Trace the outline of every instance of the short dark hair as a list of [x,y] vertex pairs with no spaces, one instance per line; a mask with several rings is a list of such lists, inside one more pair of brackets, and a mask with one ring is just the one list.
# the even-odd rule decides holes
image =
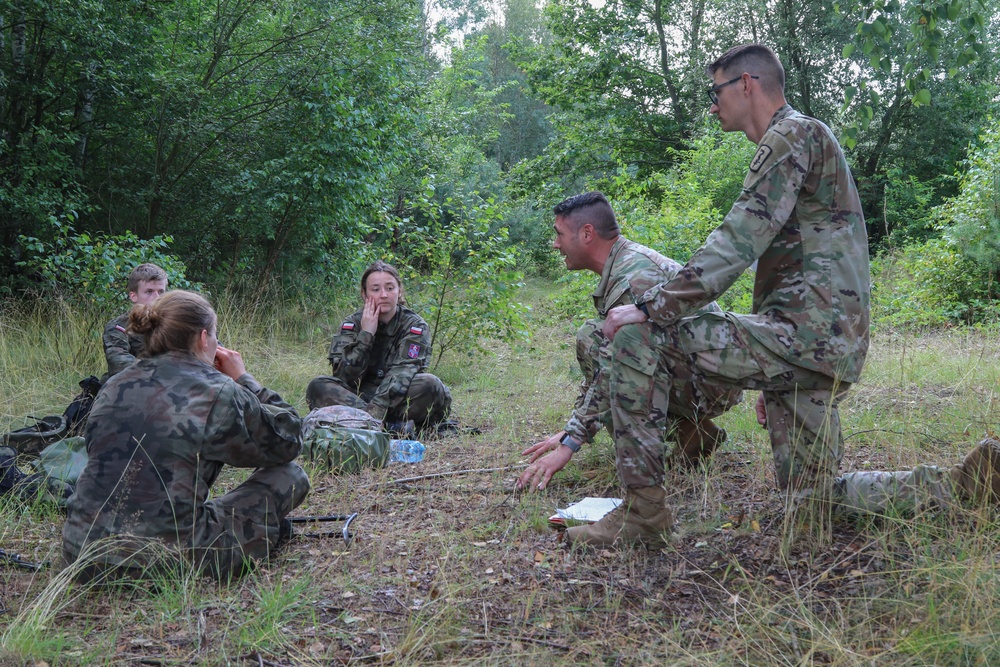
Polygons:
[[602,192],[592,191],[567,198],[554,207],[553,211],[556,217],[562,217],[568,220],[574,232],[578,230],[585,224],[591,224],[600,239],[609,240],[615,238],[621,233],[613,210],[606,196]]
[[773,95],[784,91],[785,79],[784,69],[779,59],[771,49],[761,44],[754,43],[739,45],[731,48],[706,67],[706,72],[709,77],[713,77],[720,70],[730,75],[737,75],[746,72],[760,77],[761,85],[765,92]]
[[127,284],[127,293],[137,293],[141,282],[160,280],[166,281],[168,278],[167,273],[160,266],[150,263],[143,263],[136,266],[130,273]]

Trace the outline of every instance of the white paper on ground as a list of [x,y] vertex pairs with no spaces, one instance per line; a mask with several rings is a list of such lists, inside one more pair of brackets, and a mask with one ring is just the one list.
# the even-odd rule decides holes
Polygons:
[[557,508],[555,517],[565,520],[588,522],[596,522],[623,502],[622,499],[608,498],[587,497],[563,509]]

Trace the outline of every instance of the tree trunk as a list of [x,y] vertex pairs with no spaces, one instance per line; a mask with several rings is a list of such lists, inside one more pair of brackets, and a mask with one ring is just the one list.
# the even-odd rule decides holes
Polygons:
[[662,0],[654,0],[652,20],[656,28],[659,46],[661,73],[671,101],[676,122],[683,127],[685,124],[684,120],[686,116],[681,104],[680,92],[674,81],[674,77],[669,62],[669,54],[667,50],[666,38],[662,13]]
[[94,80],[96,73],[96,66],[95,62],[90,62],[80,76],[79,83],[78,99],[75,114],[79,135],[75,147],[74,162],[75,166],[83,170],[87,144],[93,118],[93,106],[95,94],[94,87]]

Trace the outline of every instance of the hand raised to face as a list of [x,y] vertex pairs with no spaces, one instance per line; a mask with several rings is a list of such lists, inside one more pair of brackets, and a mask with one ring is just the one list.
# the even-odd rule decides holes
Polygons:
[[377,331],[379,320],[379,313],[380,309],[376,297],[370,296],[365,298],[365,303],[362,311],[361,324],[362,330],[374,335]]

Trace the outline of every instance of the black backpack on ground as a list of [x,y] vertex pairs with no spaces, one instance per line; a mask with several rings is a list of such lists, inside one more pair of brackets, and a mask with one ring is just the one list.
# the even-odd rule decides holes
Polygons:
[[61,416],[31,417],[36,423],[0,436],[0,446],[12,447],[20,456],[35,456],[50,444],[64,438],[82,434],[88,415],[101,384],[97,377],[91,376],[79,382],[81,390]]

